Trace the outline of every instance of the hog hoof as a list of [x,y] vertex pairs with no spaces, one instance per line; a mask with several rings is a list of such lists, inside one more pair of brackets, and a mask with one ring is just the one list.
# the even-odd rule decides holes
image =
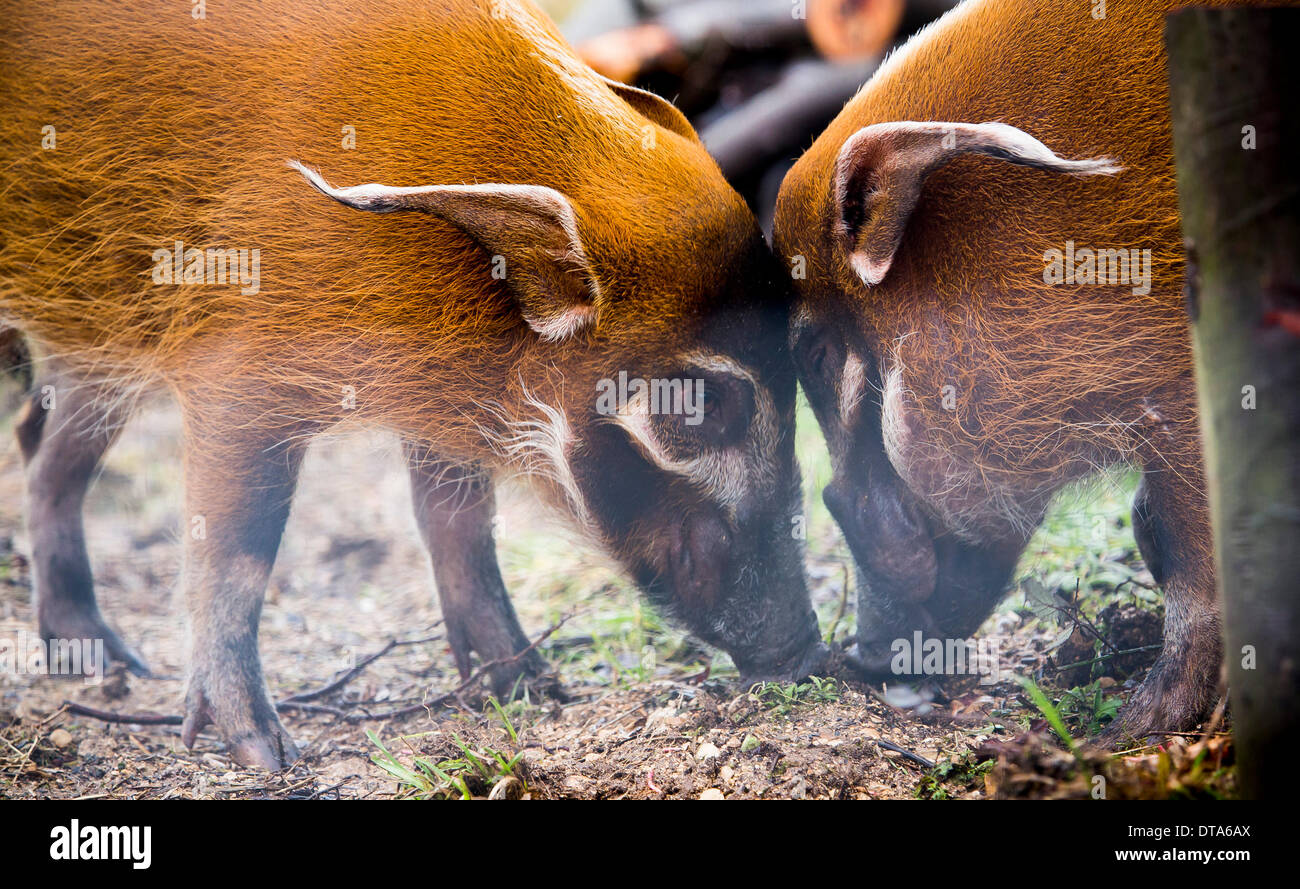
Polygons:
[[[211,697],[203,690],[201,681],[196,678],[192,682],[186,705],[186,714],[182,728],[182,742],[192,750],[200,730],[214,724],[227,746],[229,757],[240,766],[275,771],[285,770],[299,758],[299,750],[279,721],[271,704],[263,699],[252,706],[240,707],[228,698]],[[213,706],[212,700],[222,700],[221,706]]]
[[1145,679],[1113,722],[1093,740],[1094,744],[1109,749],[1116,749],[1162,743],[1170,732],[1192,731],[1212,711],[1216,698],[1214,677],[1209,669],[1188,669],[1188,664],[1194,664],[1194,658],[1177,668],[1161,657],[1152,668]]
[[[64,611],[52,614],[41,613],[39,620],[39,633],[46,643],[56,640],[102,639],[105,656],[108,661],[122,663],[135,675],[146,678],[152,675],[148,665],[108,627],[96,611],[86,612]],[[108,664],[99,665],[106,671]]]
[[294,742],[283,729],[270,735],[248,735],[228,741],[229,754],[236,763],[247,768],[256,768],[271,771],[281,771],[290,767],[299,757],[299,752]]

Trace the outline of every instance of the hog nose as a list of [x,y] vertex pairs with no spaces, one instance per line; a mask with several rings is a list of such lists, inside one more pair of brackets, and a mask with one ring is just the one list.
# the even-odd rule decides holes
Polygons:
[[780,654],[765,653],[763,657],[753,659],[737,658],[733,656],[742,675],[742,685],[762,681],[787,682],[802,681],[809,676],[821,674],[829,664],[831,653],[829,647],[817,637],[814,623],[811,637],[794,646],[789,646]]
[[924,600],[932,594],[937,580],[937,562],[933,541],[917,506],[889,487],[867,493],[857,493],[852,486],[833,481],[823,492],[823,500],[843,531],[858,562],[874,584],[886,586],[896,594],[910,601]]
[[796,680],[812,675],[816,675],[822,672],[829,662],[831,653],[827,645],[819,641],[806,653],[802,661],[794,670]]

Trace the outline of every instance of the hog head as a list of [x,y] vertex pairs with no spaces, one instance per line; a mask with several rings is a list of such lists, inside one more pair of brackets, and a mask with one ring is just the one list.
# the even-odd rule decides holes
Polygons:
[[[626,569],[651,600],[701,638],[729,653],[745,679],[793,679],[817,670],[827,659],[806,589],[795,519],[802,496],[793,446],[795,376],[786,341],[790,289],[748,210],[705,157],[704,179],[721,197],[715,204],[683,206],[646,222],[646,207],[619,208],[616,192],[587,201],[547,186],[517,185],[394,187],[371,185],[335,188],[310,168],[298,168],[320,192],[360,211],[426,213],[464,233],[507,271],[495,283],[518,313],[517,338],[507,353],[513,371],[483,425],[506,469],[538,479],[545,496]],[[621,87],[616,90],[642,113],[684,136],[669,147],[694,154],[703,152],[684,118],[660,99]],[[645,185],[636,201],[647,203],[664,187]],[[681,191],[706,187],[697,180],[680,184]]]
[[972,633],[1004,590],[1027,539],[1041,517],[1048,493],[1018,479],[999,487],[997,473],[979,474],[966,458],[979,439],[973,421],[959,426],[956,447],[949,431],[930,429],[917,409],[917,388],[924,383],[940,401],[956,398],[959,385],[981,386],[975,335],[965,331],[980,320],[953,303],[959,294],[933,292],[934,300],[912,297],[911,288],[932,286],[911,280],[912,266],[893,276],[902,283],[892,291],[887,282],[928,177],[962,155],[983,155],[1013,164],[1079,176],[1111,174],[1118,168],[1106,159],[1066,161],[1024,131],[999,123],[892,122],[867,126],[852,134],[839,149],[823,187],[821,210],[810,226],[797,166],[791,174],[778,211],[777,245],[786,257],[815,271],[796,281],[800,296],[791,326],[791,341],[801,381],[827,438],[835,473],[822,498],[845,535],[861,574],[858,656],[871,673],[887,674],[893,640],[921,631],[926,637],[960,638]]

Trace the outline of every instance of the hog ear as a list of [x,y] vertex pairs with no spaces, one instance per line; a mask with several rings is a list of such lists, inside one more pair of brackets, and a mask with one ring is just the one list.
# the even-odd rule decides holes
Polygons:
[[505,260],[501,270],[518,301],[525,321],[545,341],[565,340],[595,326],[601,293],[580,238],[573,206],[562,193],[544,186],[491,184],[402,187],[369,184],[340,188],[331,187],[316,171],[291,160],[287,163],[320,192],[351,208],[379,213],[420,211],[442,219],[471,236],[487,253]]
[[699,141],[698,135],[684,114],[667,100],[654,93],[601,76],[609,88],[642,116],[651,122],[695,142]]
[[846,141],[838,155],[833,186],[836,211],[835,234],[848,253],[850,265],[866,285],[878,285],[887,275],[927,176],[961,154],[980,154],[1022,165],[1075,176],[1110,175],[1123,169],[1107,157],[1067,161],[1023,131],[1002,123],[892,122],[865,126]]

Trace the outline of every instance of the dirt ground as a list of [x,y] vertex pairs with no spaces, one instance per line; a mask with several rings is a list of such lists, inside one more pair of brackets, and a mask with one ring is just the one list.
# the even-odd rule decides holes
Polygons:
[[[977,798],[985,796],[1087,796],[1089,775],[1106,773],[1126,795],[1167,795],[1196,767],[1196,781],[1213,772],[1221,793],[1231,754],[1228,738],[1187,739],[1118,760],[1069,754],[1043,737],[1050,731],[1010,675],[990,686],[969,677],[932,688],[869,688],[840,679],[796,687],[742,688],[728,662],[658,623],[615,571],[542,517],[526,494],[508,489],[499,497],[503,572],[526,631],[536,637],[567,614],[570,618],[538,646],[557,667],[570,699],[493,702],[475,685],[447,698],[461,684],[440,629],[431,571],[410,515],[410,498],[395,442],[382,435],[358,434],[317,442],[310,454],[267,599],[260,650],[276,700],[323,687],[399,639],[337,690],[281,712],[304,755],[291,771],[276,776],[231,766],[217,737],[205,733],[192,751],[181,746],[177,725],[111,724],[65,711],[64,701],[132,716],[180,714],[186,664],[185,607],[177,583],[180,555],[178,422],[168,405],[156,405],[131,423],[87,500],[87,527],[102,611],[153,668],[156,679],[113,674],[102,685],[21,674],[0,675],[0,798],[379,798],[415,795],[514,798]],[[0,639],[34,631],[19,459],[6,423],[0,461]],[[851,629],[852,596],[845,616],[846,555],[825,530],[809,543],[814,596],[824,627],[839,640]],[[1027,676],[1042,670],[1062,636],[1059,629],[1003,609],[984,630],[999,640],[1001,660]]]

